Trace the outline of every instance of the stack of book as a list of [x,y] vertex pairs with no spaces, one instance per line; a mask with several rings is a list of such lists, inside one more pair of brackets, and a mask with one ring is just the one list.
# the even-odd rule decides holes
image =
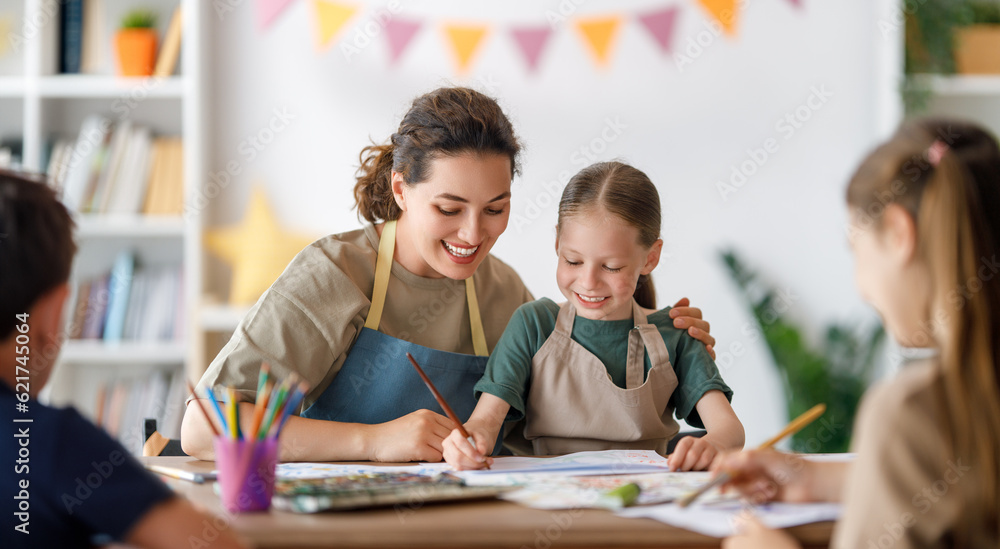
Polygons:
[[140,455],[143,442],[143,421],[148,418],[157,419],[157,432],[168,438],[179,438],[181,421],[183,416],[185,395],[185,375],[182,367],[172,371],[164,370],[154,371],[144,376],[109,381],[101,386],[97,395],[94,421],[122,443],[133,454]]
[[124,341],[153,342],[173,341],[183,337],[183,283],[181,266],[163,266],[155,268],[137,268],[133,252],[126,250],[119,254],[111,271],[99,277],[80,282],[76,289],[76,298],[68,332],[71,339],[96,340],[112,343]]
[[183,141],[176,137],[153,137],[149,129],[125,120],[116,125],[103,116],[93,115],[84,120],[77,141],[60,140],[53,145],[48,161],[47,174],[51,185],[58,191],[67,207],[80,213],[171,215],[180,215],[183,208]]

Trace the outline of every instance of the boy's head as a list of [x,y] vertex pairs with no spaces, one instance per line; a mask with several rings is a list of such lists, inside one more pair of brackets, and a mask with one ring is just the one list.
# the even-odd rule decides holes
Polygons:
[[[56,197],[55,192],[41,180],[22,174],[0,170],[0,290],[0,348],[4,354],[0,361],[4,366],[0,376],[4,379],[14,376],[13,362],[18,355],[14,352],[17,336],[26,332],[31,354],[27,360],[34,376],[45,375],[33,378],[32,393],[37,393],[47,378],[47,372],[58,350],[62,308],[67,294],[67,282],[76,248],[72,235],[74,224],[67,209]],[[27,328],[18,329],[24,322],[17,316],[27,314]]]

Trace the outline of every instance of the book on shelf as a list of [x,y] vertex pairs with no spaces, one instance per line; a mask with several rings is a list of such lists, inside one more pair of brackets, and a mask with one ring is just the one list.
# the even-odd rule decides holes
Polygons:
[[179,55],[181,42],[182,26],[181,8],[178,6],[173,13],[158,55],[153,74],[158,77],[168,77],[174,73]]
[[59,73],[74,74],[81,72],[81,63],[83,50],[84,18],[84,0],[61,0],[59,8]]
[[145,375],[126,379],[110,379],[99,387],[95,407],[95,422],[123,444],[131,453],[140,454],[144,440],[143,425],[145,418],[157,419],[157,431],[168,438],[179,438],[185,394],[185,374],[182,367],[166,370],[156,370]]
[[148,128],[126,120],[113,124],[111,120],[100,115],[92,115],[82,123],[79,135],[74,144],[64,140],[57,141],[53,147],[46,170],[52,187],[61,191],[62,200],[69,209],[82,213],[113,214],[180,215],[183,209],[183,142],[181,138],[164,136],[155,137]]
[[165,342],[178,340],[183,336],[182,271],[181,265],[147,267],[137,264],[134,252],[126,250],[119,254],[112,269],[107,273],[92,279],[80,281],[76,286],[76,301],[69,310],[73,311],[68,332],[71,339],[100,340],[106,343],[131,342]]

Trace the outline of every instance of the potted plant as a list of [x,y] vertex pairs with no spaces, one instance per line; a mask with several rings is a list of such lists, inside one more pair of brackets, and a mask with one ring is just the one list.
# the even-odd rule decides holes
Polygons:
[[778,291],[760,280],[758,275],[745,266],[733,251],[722,252],[724,265],[746,301],[759,327],[758,333],[763,337],[783,381],[788,418],[795,418],[818,403],[825,403],[828,407],[825,416],[792,436],[791,444],[794,451],[813,453],[847,452],[850,446],[854,417],[863,394],[871,380],[878,350],[884,338],[884,331],[881,326],[859,331],[847,325],[832,325],[827,327],[822,348],[814,349],[787,314],[788,304],[783,302]]
[[149,76],[153,74],[157,48],[157,35],[155,30],[157,16],[154,12],[147,10],[134,10],[127,13],[122,21],[121,28],[116,35],[116,44],[121,76]]
[[1000,74],[1000,2],[977,1],[966,4],[966,18],[968,23],[956,29],[954,36],[954,49],[956,72],[963,74]]

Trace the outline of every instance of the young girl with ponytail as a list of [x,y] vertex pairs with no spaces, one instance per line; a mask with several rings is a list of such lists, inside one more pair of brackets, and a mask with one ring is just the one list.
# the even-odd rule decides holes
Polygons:
[[655,311],[655,293],[650,275],[659,261],[662,246],[660,200],[655,186],[642,171],[620,162],[603,162],[584,169],[569,181],[559,204],[556,244],[558,285],[567,302],[560,305],[545,298],[518,307],[488,362],[485,375],[475,387],[480,400],[465,427],[476,442],[475,448],[455,429],[444,442],[444,459],[459,469],[481,468],[491,462],[488,455],[504,421],[525,420],[524,433],[535,454],[557,454],[588,450],[619,449],[650,449],[666,454],[667,444],[679,431],[674,415],[708,431],[704,438],[682,437],[669,461],[672,470],[705,470],[719,451],[743,448],[744,432],[729,403],[732,394],[704,346],[673,325],[668,308]]
[[[943,120],[924,120],[908,124],[864,160],[848,186],[847,200],[851,215],[849,236],[856,260],[856,282],[863,297],[879,312],[887,329],[909,357],[898,376],[869,390],[857,415],[853,444],[858,456],[851,465],[810,462],[775,452],[749,452],[721,457],[712,468],[734,474],[733,487],[757,501],[842,501],[845,506],[830,546],[838,548],[879,548],[1000,547],[1000,375],[1000,277],[996,256],[1000,239],[1000,150],[994,137],[975,125]],[[744,534],[726,541],[727,548],[774,548],[798,546],[793,538],[750,521]]]
[[[313,388],[283,431],[280,458],[285,461],[375,460],[380,461],[440,461],[442,442],[453,426],[406,360],[407,351],[417,357],[457,413],[466,419],[474,407],[473,386],[484,373],[488,352],[494,347],[515,309],[533,298],[515,271],[488,253],[506,228],[510,212],[511,180],[517,171],[520,146],[512,125],[495,100],[468,88],[440,88],[416,98],[388,143],[363,149],[354,191],[359,213],[367,222],[362,229],[324,237],[302,250],[245,316],[232,337],[201,378],[199,387],[235,386],[244,420],[250,422],[261,362],[269,362],[272,373],[282,380],[294,372]],[[188,406],[182,427],[183,450],[202,459],[213,459],[211,430],[194,406]],[[710,346],[714,343],[699,310],[680,306],[672,319]]]

